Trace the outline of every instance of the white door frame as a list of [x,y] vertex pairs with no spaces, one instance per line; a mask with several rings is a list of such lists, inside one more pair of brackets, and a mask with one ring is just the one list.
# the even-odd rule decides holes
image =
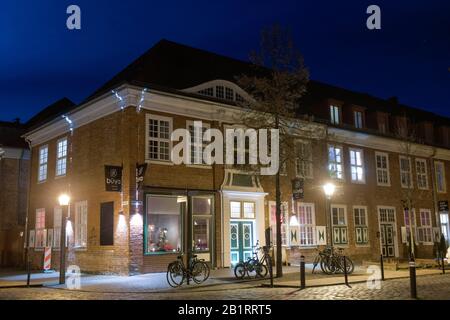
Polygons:
[[378,227],[378,231],[380,235],[379,238],[380,254],[382,254],[381,232],[380,208],[381,209],[393,209],[394,213],[394,222],[392,223],[394,228],[394,257],[397,258],[399,257],[399,243],[397,226],[396,207],[391,206],[387,206],[379,205],[381,206],[377,206],[377,211]]

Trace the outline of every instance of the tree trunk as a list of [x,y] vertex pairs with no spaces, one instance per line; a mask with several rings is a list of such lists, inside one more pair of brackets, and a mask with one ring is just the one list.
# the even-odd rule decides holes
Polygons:
[[282,265],[282,249],[281,226],[281,201],[280,182],[280,178],[279,171],[276,175],[276,236],[277,234],[276,241],[276,274],[278,278],[282,277],[283,276]]

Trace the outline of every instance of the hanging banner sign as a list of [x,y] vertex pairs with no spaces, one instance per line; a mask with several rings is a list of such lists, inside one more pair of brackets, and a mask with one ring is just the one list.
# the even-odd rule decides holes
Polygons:
[[448,201],[438,201],[438,204],[439,212],[448,212],[449,210],[449,208]]
[[136,164],[136,180],[137,188],[140,189],[144,186],[143,185],[145,175],[147,168],[147,163],[143,163],[145,164]]
[[293,199],[296,200],[300,200],[304,198],[304,183],[303,179],[297,178],[292,180],[292,187]]
[[105,165],[105,190],[111,192],[121,192],[122,190],[122,167]]

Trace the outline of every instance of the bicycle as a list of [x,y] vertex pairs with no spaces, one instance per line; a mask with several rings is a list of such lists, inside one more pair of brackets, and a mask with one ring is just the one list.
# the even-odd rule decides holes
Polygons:
[[[336,249],[328,245],[323,251],[318,251],[318,253],[314,260],[312,273],[314,273],[316,268],[320,263],[320,267],[323,273],[330,275],[340,272],[344,273],[344,264],[346,267],[347,274],[351,274],[354,270],[354,265],[352,261],[349,257],[343,255],[343,249],[341,248]],[[345,263],[343,262],[345,258]]]
[[[238,263],[235,267],[234,270],[235,277],[239,279],[243,279],[247,273],[247,277],[258,277],[265,278],[268,272],[268,267],[264,264],[271,260],[269,254],[269,260],[267,259],[268,253],[265,249],[259,246],[259,239],[256,245],[252,247],[253,251],[253,257],[248,259],[247,261]],[[262,257],[260,259],[258,253],[259,251],[263,251]]]
[[177,260],[169,264],[167,270],[166,277],[167,281],[170,286],[175,288],[181,286],[186,279],[188,285],[191,278],[196,284],[202,283],[208,279],[210,274],[210,269],[208,264],[202,259],[198,259],[196,255],[192,255],[191,259],[189,259],[187,267],[185,265],[183,258],[184,254],[182,254],[177,257]]

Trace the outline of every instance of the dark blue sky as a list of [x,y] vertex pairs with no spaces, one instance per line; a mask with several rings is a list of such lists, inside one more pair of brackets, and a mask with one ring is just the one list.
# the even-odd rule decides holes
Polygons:
[[[218,1],[179,1],[43,0],[39,1],[3,0],[0,11],[0,120],[11,120],[16,117],[26,120],[38,111],[61,97],[66,96],[78,103],[159,40],[163,38],[246,60],[249,52],[258,47],[260,29],[275,22],[291,28],[297,45],[303,53],[313,79],[382,97],[398,96],[400,102],[450,116],[450,0],[408,1],[321,1],[254,0]],[[82,14],[82,30],[70,32],[66,27],[66,8],[71,4],[80,5]],[[366,7],[371,4],[380,5],[382,12],[382,30],[371,31],[366,28]]]

